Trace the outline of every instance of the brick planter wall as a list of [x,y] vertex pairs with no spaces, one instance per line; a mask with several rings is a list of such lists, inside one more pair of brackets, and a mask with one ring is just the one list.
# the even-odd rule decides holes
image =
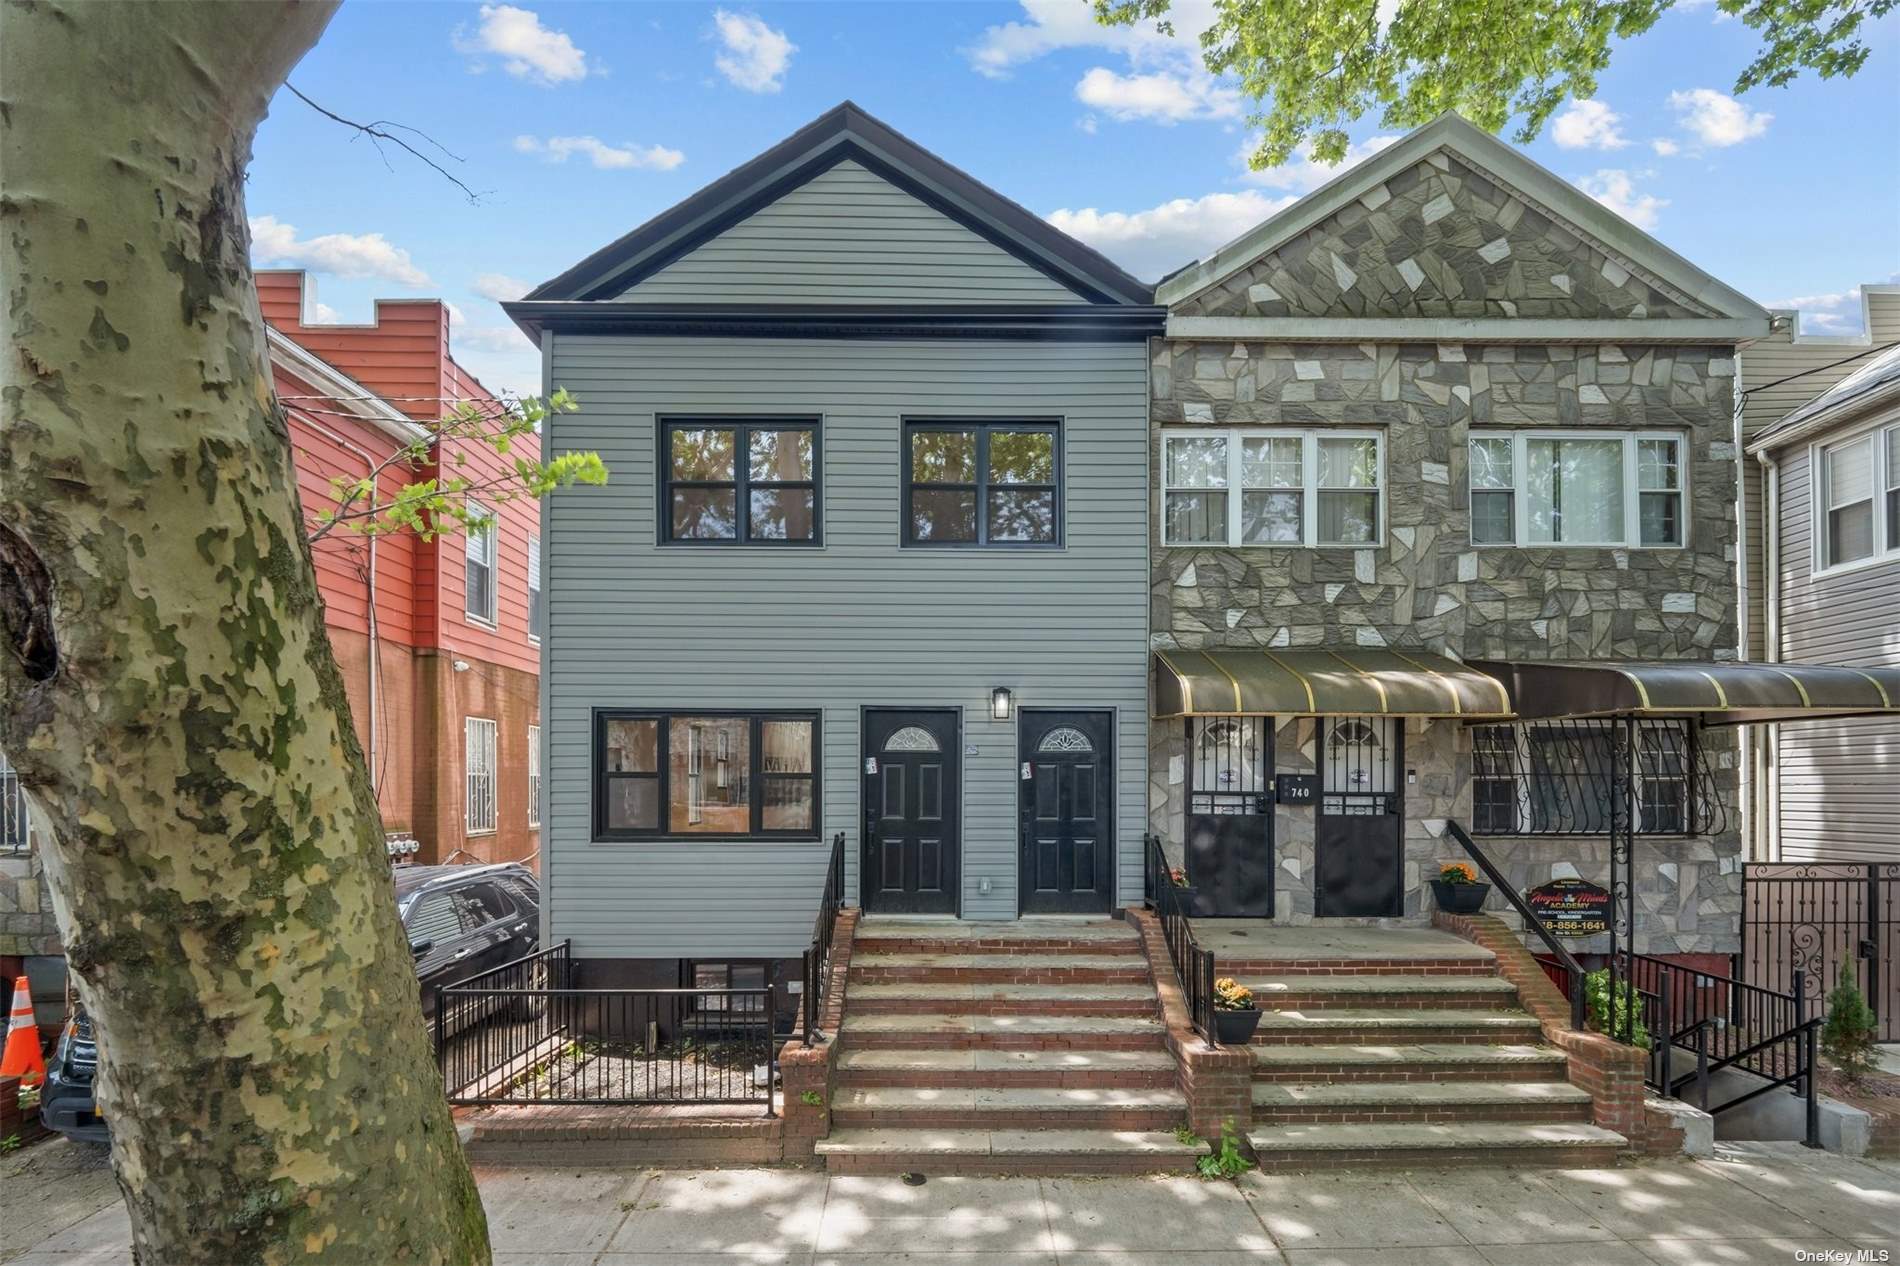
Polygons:
[[[813,1158],[815,1141],[830,1134],[831,1105],[835,1094],[838,1038],[845,1011],[846,993],[860,908],[840,910],[834,927],[828,985],[818,1024],[821,1039],[816,1046],[806,1046],[801,1037],[788,1042],[780,1053],[783,1100],[782,1160],[794,1163],[810,1163]],[[819,1100],[816,1105],[803,1102],[805,1094],[815,1092]]]
[[1176,1062],[1178,1085],[1187,1102],[1189,1128],[1205,1139],[1219,1140],[1223,1123],[1231,1120],[1236,1130],[1244,1134],[1252,1121],[1252,1053],[1246,1046],[1210,1048],[1193,1028],[1183,992],[1169,956],[1158,916],[1143,908],[1128,908],[1126,918],[1136,928],[1156,986],[1166,1030],[1165,1043]]

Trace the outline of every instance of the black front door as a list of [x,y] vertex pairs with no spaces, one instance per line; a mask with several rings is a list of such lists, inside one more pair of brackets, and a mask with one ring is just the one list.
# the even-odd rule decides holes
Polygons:
[[1021,826],[1019,862],[1020,909],[1023,914],[1104,913],[1110,909],[1113,890],[1114,831],[1112,818],[1113,766],[1112,714],[1105,711],[1024,710],[1021,714],[1018,748]]
[[1391,716],[1319,717],[1320,803],[1317,818],[1315,873],[1315,914],[1322,917],[1397,917],[1403,914],[1403,807],[1399,779],[1402,760],[1402,728]]
[[1188,743],[1185,869],[1195,895],[1190,910],[1191,915],[1266,918],[1274,914],[1273,810],[1269,781],[1273,765],[1271,717],[1188,718]]
[[960,767],[959,717],[955,710],[867,710],[863,728],[863,797],[866,827],[863,847],[861,897],[865,909],[878,912],[955,914],[958,910]]

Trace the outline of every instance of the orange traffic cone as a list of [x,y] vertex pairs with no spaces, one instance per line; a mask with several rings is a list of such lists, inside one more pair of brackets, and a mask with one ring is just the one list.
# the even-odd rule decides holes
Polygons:
[[46,1071],[33,1012],[28,977],[21,976],[16,979],[13,1004],[8,1024],[4,1055],[0,1055],[0,1076],[19,1076],[24,1086],[36,1086],[43,1080]]

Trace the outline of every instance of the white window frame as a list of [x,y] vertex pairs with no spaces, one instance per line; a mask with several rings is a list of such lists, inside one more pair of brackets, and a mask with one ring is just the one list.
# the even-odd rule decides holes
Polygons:
[[[1843,574],[1900,561],[1900,545],[1889,545],[1890,519],[1888,508],[1889,493],[1900,489],[1900,461],[1894,461],[1894,448],[1900,445],[1900,423],[1890,414],[1874,422],[1827,440],[1811,443],[1808,454],[1811,552],[1811,574],[1817,577]],[[1844,563],[1833,563],[1827,558],[1828,526],[1827,454],[1832,450],[1864,440],[1869,440],[1873,448],[1871,480],[1873,552],[1867,557]]]
[[493,835],[497,830],[496,792],[497,722],[492,719],[470,716],[465,718],[464,770],[465,774],[465,836]]
[[[1384,431],[1373,429],[1295,428],[1282,427],[1165,427],[1161,432],[1159,483],[1162,544],[1167,547],[1252,550],[1279,549],[1333,549],[1354,550],[1383,548],[1388,534],[1387,513],[1388,487]],[[1250,489],[1240,482],[1246,439],[1290,439],[1302,440],[1302,525],[1300,542],[1239,543],[1243,521],[1243,494]],[[1350,543],[1320,542],[1317,538],[1319,518],[1319,440],[1371,440],[1375,446],[1375,489],[1377,500],[1377,529],[1371,541]],[[1226,539],[1218,541],[1177,541],[1167,537],[1167,496],[1172,491],[1211,491],[1227,493]],[[1168,445],[1173,439],[1221,439],[1227,442],[1227,485],[1220,489],[1200,489],[1168,483]]]
[[473,500],[467,500],[466,507],[471,514],[488,518],[487,527],[478,530],[465,529],[467,539],[464,543],[464,565],[465,571],[472,559],[468,547],[478,540],[485,542],[483,564],[489,569],[488,600],[488,611],[476,611],[468,608],[466,574],[464,580],[464,615],[470,620],[489,627],[496,627],[499,583],[499,520],[492,512]]
[[541,824],[541,813],[540,806],[542,786],[541,763],[541,726],[531,724],[527,729],[527,742],[528,824],[530,828],[539,828]]
[[[531,643],[540,644],[543,634],[534,631],[534,620],[538,598],[544,605],[543,571],[541,541],[539,534],[530,534],[527,539],[528,544],[527,567],[528,636]],[[541,615],[544,626],[546,619],[546,608],[542,604]]]
[[[1466,460],[1467,521],[1472,491],[1470,480],[1469,442],[1484,439],[1509,439],[1512,445],[1513,542],[1469,542],[1474,549],[1526,548],[1531,549],[1637,549],[1649,551],[1679,551],[1690,547],[1691,502],[1689,438],[1683,432],[1663,430],[1523,429],[1473,428],[1468,432]],[[1621,540],[1587,542],[1530,540],[1528,442],[1532,440],[1620,440],[1623,449],[1624,531]],[[1641,544],[1641,500],[1639,450],[1642,441],[1668,441],[1676,443],[1680,536],[1678,543]]]

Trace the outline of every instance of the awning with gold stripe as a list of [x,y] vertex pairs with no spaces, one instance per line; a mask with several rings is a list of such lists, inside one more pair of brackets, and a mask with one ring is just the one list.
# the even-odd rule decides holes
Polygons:
[[1502,682],[1448,658],[1424,653],[1355,648],[1347,650],[1155,650],[1151,670],[1151,715],[1157,718],[1197,715],[1387,715],[1500,719],[1512,715]]
[[1858,715],[1900,714],[1900,668],[1745,662],[1634,661],[1554,662],[1473,660],[1469,666],[1503,681],[1516,716],[1528,720],[1559,717],[1697,715],[1709,725],[1794,721]]

